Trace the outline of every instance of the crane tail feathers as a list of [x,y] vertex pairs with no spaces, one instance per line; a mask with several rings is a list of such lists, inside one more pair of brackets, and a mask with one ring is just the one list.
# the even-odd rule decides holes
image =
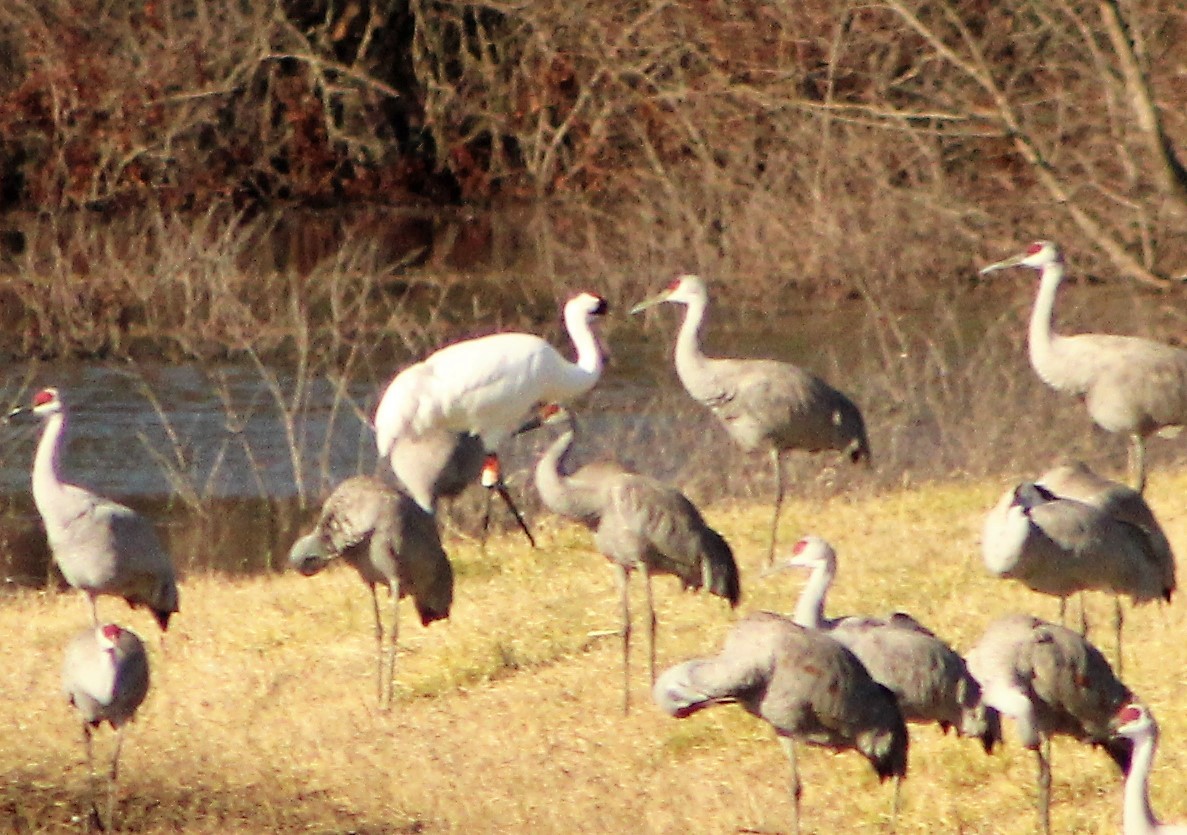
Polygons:
[[702,559],[702,570],[705,574],[705,584],[712,594],[725,598],[735,609],[741,599],[741,591],[739,571],[732,550],[726,541],[714,530],[706,528],[703,542],[705,555]]
[[167,631],[169,621],[174,611],[159,609],[153,609],[152,612],[154,617],[162,631]]

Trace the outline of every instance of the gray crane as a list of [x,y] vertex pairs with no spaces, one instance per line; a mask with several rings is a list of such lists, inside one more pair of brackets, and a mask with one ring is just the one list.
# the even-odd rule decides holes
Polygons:
[[1098,650],[1072,630],[1023,614],[1010,614],[993,621],[967,655],[968,669],[981,685],[985,702],[1015,720],[1022,745],[1035,751],[1037,761],[1039,822],[1045,834],[1050,832],[1051,736],[1064,735],[1102,747],[1124,773],[1128,769],[1132,744],[1127,740],[1114,738],[1111,729],[1112,717],[1133,696]]
[[149,607],[162,631],[166,629],[171,616],[179,610],[179,597],[172,558],[162,546],[151,523],[130,508],[97,495],[81,487],[61,481],[59,463],[68,412],[57,388],[44,388],[35,395],[30,406],[12,410],[8,418],[30,413],[45,420],[44,430],[36,450],[32,473],[33,500],[42,518],[53,557],[67,582],[87,595],[94,626],[99,624],[95,600],[98,595],[122,596],[132,607]]
[[[326,500],[314,531],[296,540],[289,553],[289,564],[305,576],[312,576],[339,557],[353,566],[371,592],[377,652],[377,691],[380,707],[389,708],[392,700],[400,598],[411,594],[423,626],[448,617],[453,597],[453,571],[440,541],[434,518],[409,497],[371,476],[358,476],[344,480]],[[392,611],[385,662],[384,629],[376,587],[380,583],[389,589]]]
[[1036,241],[1024,253],[982,268],[981,274],[1018,266],[1030,267],[1040,272],[1040,283],[1029,326],[1028,344],[1031,364],[1043,382],[1055,390],[1083,398],[1091,419],[1108,432],[1128,435],[1131,439],[1130,466],[1138,492],[1144,492],[1146,482],[1145,439],[1152,434],[1172,435],[1187,424],[1187,351],[1139,337],[1088,333],[1067,336],[1053,333],[1052,320],[1056,293],[1065,273],[1065,263],[1057,245],[1050,241]]
[[1134,700],[1122,706],[1115,715],[1112,722],[1114,735],[1130,740],[1133,746],[1131,761],[1125,780],[1123,799],[1122,835],[1187,835],[1187,825],[1163,824],[1156,819],[1150,805],[1148,793],[1148,783],[1159,736],[1157,723],[1148,707]]
[[880,779],[905,776],[908,764],[908,733],[894,693],[874,680],[853,653],[823,632],[806,629],[781,616],[757,611],[740,620],[730,631],[719,655],[686,661],[665,671],[653,686],[653,698],[662,711],[681,719],[712,705],[735,703],[772,725],[791,767],[792,832],[798,834],[802,791],[795,750],[796,740],[838,751],[857,750],[868,759]]
[[388,456],[393,471],[413,499],[425,510],[435,514],[440,499],[454,499],[481,478],[482,484],[488,489],[482,527],[482,543],[484,547],[489,527],[491,492],[497,493],[505,503],[533,548],[537,545],[530,529],[507,489],[499,472],[487,470],[487,455],[480,438],[470,433],[436,429],[417,436],[405,435],[395,441]]
[[629,577],[637,569],[643,577],[648,620],[650,683],[655,681],[655,641],[657,626],[651,587],[652,574],[669,574],[679,578],[685,589],[707,587],[711,593],[724,598],[735,608],[741,595],[738,569],[729,544],[705,522],[695,505],[677,489],[655,479],[625,470],[616,463],[603,461],[589,464],[573,471],[569,459],[577,435],[577,421],[568,409],[549,403],[540,410],[540,423],[562,426],[564,431],[544,452],[535,469],[535,484],[543,502],[552,512],[582,524],[594,532],[595,545],[614,567],[621,603],[623,667],[623,710],[629,712],[629,663],[631,628]]
[[810,569],[811,574],[797,601],[793,621],[807,628],[823,630],[854,652],[875,679],[895,693],[906,722],[938,724],[945,732],[954,727],[961,736],[979,739],[988,754],[1001,739],[1000,719],[997,711],[983,703],[980,686],[967,670],[965,661],[955,650],[909,615],[897,612],[888,618],[854,616],[825,618],[826,597],[838,570],[836,552],[828,542],[817,536],[806,536],[797,542],[790,557],[778,562],[773,571],[792,568]]
[[147,695],[150,680],[148,659],[142,640],[133,632],[113,623],[95,627],[89,627],[76,635],[67,646],[62,669],[62,690],[81,718],[91,792],[91,823],[100,830],[104,827],[98,810],[92,747],[92,732],[107,721],[114,730],[116,735],[109,773],[107,812],[108,824],[114,828],[114,804],[118,775],[118,764],[125,725],[130,722]]
[[[1099,477],[1087,478],[1079,468],[1056,468],[1036,482],[1024,482],[1005,492],[984,520],[981,547],[984,564],[995,576],[1017,579],[1032,590],[1060,598],[1060,616],[1063,621],[1067,598],[1074,593],[1095,590],[1127,595],[1135,605],[1157,599],[1170,600],[1175,587],[1173,556],[1160,531],[1126,519],[1136,517],[1126,495],[1115,490],[1098,491]],[[1122,613],[1119,598],[1115,605],[1118,667],[1122,667]],[[1048,484],[1102,504],[1056,494]],[[1087,629],[1082,615],[1082,632]]]
[[852,400],[816,376],[790,363],[761,359],[706,358],[700,347],[699,332],[708,306],[708,293],[702,278],[686,274],[674,280],[663,292],[634,306],[633,314],[665,301],[686,305],[687,310],[675,344],[675,363],[678,376],[691,397],[709,409],[721,421],[731,438],[747,452],[768,449],[775,477],[775,500],[766,565],[773,564],[780,513],[784,495],[783,453],[790,450],[818,451],[839,450],[853,462],[869,462],[870,450],[863,416]]

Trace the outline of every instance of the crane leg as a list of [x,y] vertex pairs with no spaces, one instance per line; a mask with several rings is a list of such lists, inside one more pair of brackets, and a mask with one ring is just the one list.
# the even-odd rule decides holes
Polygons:
[[[513,516],[518,525],[525,535],[533,549],[537,547],[534,537],[522,514],[516,505],[506,487],[505,483],[500,480],[493,488],[503,500]],[[489,496],[488,498],[488,516],[489,514]]]
[[790,769],[790,796],[792,803],[792,824],[791,831],[792,835],[800,835],[800,803],[802,795],[802,786],[798,772],[798,766],[794,739],[790,737],[779,735],[778,740],[788,760]]
[[1086,611],[1086,592],[1080,590],[1079,595],[1080,627],[1081,637],[1088,638],[1089,627]]
[[1123,604],[1119,595],[1114,594],[1114,621],[1116,637],[1117,657],[1117,673],[1119,677],[1123,674],[1123,667],[1122,631],[1124,620]]
[[1130,449],[1130,468],[1134,481],[1135,489],[1140,493],[1144,493],[1147,478],[1146,467],[1146,460],[1144,438],[1140,435],[1134,434]]
[[631,626],[629,599],[629,574],[626,568],[615,564],[616,579],[620,592],[620,612],[622,631],[623,679],[623,715],[629,714],[630,702],[629,689],[629,665]]
[[112,757],[108,787],[107,810],[107,824],[110,829],[116,830],[115,821],[115,806],[118,784],[118,763],[126,724],[122,724],[116,730],[114,751]]
[[96,595],[87,591],[86,595],[89,605],[92,622],[92,625],[97,629],[100,625],[97,613]]
[[369,584],[373,607],[374,625],[374,631],[376,643],[377,666],[376,675],[377,697],[379,705],[382,709],[384,700],[383,683],[384,653],[383,636],[384,632],[376,588],[374,584]]
[[84,745],[88,770],[88,783],[91,807],[88,818],[88,830],[93,829],[103,831],[104,827],[97,803],[98,793],[93,761],[92,738],[92,731],[90,725],[85,722],[82,725]]
[[1051,739],[1045,735],[1035,749],[1037,761],[1038,812],[1041,831],[1046,835],[1050,835],[1050,802],[1051,780]]
[[775,477],[775,491],[773,515],[770,534],[769,547],[766,564],[768,568],[772,566],[774,562],[778,528],[784,494],[784,482],[782,460],[779,449],[772,449],[770,454]]
[[896,831],[898,814],[900,808],[902,779],[901,775],[894,776],[894,783],[890,829],[892,835]]
[[655,612],[651,583],[651,576],[646,565],[642,565],[641,571],[643,577],[648,616],[649,664],[650,686],[654,686],[655,680],[656,652],[657,620]]
[[384,673],[385,681],[381,683],[381,699],[380,703],[383,710],[390,709],[394,695],[394,675],[397,652],[397,643],[399,627],[399,607],[400,591],[398,578],[392,578],[389,582],[389,587],[391,610],[391,622],[388,629],[388,651],[386,667]]

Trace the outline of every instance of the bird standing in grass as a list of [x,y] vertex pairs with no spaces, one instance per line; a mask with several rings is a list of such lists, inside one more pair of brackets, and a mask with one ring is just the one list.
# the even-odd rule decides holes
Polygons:
[[892,691],[875,681],[853,653],[823,632],[806,629],[781,616],[759,611],[740,620],[730,631],[720,654],[684,662],[665,671],[654,684],[653,699],[664,712],[681,719],[712,705],[735,703],[772,725],[791,766],[792,833],[799,833],[801,786],[794,745],[797,740],[836,751],[857,750],[868,759],[880,779],[905,776],[908,763],[908,733]]
[[8,418],[31,412],[46,422],[36,450],[32,474],[33,499],[42,518],[53,557],[69,585],[86,593],[94,626],[99,624],[95,600],[100,594],[122,597],[132,606],[149,607],[162,631],[167,628],[171,615],[180,610],[173,561],[160,542],[151,522],[131,509],[61,480],[59,463],[66,424],[66,408],[57,388],[44,388],[35,395],[30,406],[13,410]]
[[[361,476],[344,480],[326,500],[314,531],[298,539],[290,549],[289,564],[305,576],[311,576],[339,557],[352,564],[370,590],[373,607],[377,653],[377,687],[379,704],[386,709],[391,704],[399,617],[398,606],[401,596],[411,595],[423,626],[449,616],[453,592],[453,572],[439,538],[434,518],[410,498],[373,477]],[[379,583],[388,587],[392,610],[385,664],[384,630],[376,588]]]
[[994,620],[966,656],[969,670],[981,685],[986,703],[1015,720],[1023,746],[1035,751],[1038,770],[1038,811],[1042,832],[1050,833],[1051,737],[1062,734],[1103,748],[1123,772],[1128,771],[1132,744],[1113,735],[1111,723],[1118,710],[1133,697],[1129,689],[1119,679],[1100,652],[1074,631],[1027,615],[1013,614]]
[[584,292],[567,301],[564,311],[565,325],[577,351],[577,362],[571,363],[544,339],[528,333],[501,333],[451,344],[398,373],[383,393],[374,416],[379,456],[387,458],[402,438],[441,429],[478,435],[488,456],[487,467],[494,479],[501,480],[497,454],[501,445],[518,430],[538,403],[568,402],[588,392],[600,378],[605,360],[592,323],[608,310],[604,298]]
[[775,477],[774,509],[766,564],[773,564],[781,508],[784,495],[783,453],[792,450],[817,451],[838,450],[852,462],[870,461],[870,449],[863,416],[852,400],[816,376],[790,363],[761,359],[725,359],[705,357],[700,347],[699,333],[708,305],[708,292],[702,279],[691,274],[678,277],[661,293],[634,306],[632,314],[664,302],[683,304],[687,309],[675,346],[675,363],[678,376],[688,393],[718,418],[734,441],[746,451],[768,450]]
[[114,805],[118,776],[118,764],[125,725],[133,719],[149,688],[149,664],[143,643],[136,634],[115,624],[107,624],[98,627],[88,628],[76,635],[68,645],[62,669],[62,689],[82,720],[82,724],[91,791],[91,823],[102,831],[103,827],[97,804],[92,749],[92,733],[106,720],[115,731],[116,736],[109,774],[107,813],[108,826],[114,829]]
[[741,595],[738,569],[728,542],[707,525],[695,505],[678,490],[655,479],[625,470],[615,462],[599,461],[572,471],[569,460],[577,432],[577,422],[570,411],[551,403],[540,410],[541,422],[563,427],[562,433],[542,455],[535,469],[535,482],[543,503],[555,513],[578,522],[594,532],[595,545],[614,567],[621,601],[623,668],[623,710],[629,712],[629,658],[632,627],[629,600],[629,576],[636,570],[642,574],[647,607],[649,682],[655,682],[655,642],[657,626],[651,587],[652,574],[670,574],[679,578],[686,589],[706,588],[736,607]]
[[1127,435],[1131,438],[1130,465],[1136,491],[1144,492],[1146,482],[1145,439],[1153,434],[1174,435],[1187,424],[1187,351],[1148,339],[1130,336],[1086,333],[1067,336],[1053,333],[1052,322],[1056,293],[1065,275],[1065,263],[1057,246],[1051,241],[1036,241],[1024,253],[982,268],[981,274],[1018,266],[1036,269],[1041,277],[1030,321],[1028,341],[1031,364],[1042,381],[1055,390],[1082,398],[1093,421],[1107,431]]

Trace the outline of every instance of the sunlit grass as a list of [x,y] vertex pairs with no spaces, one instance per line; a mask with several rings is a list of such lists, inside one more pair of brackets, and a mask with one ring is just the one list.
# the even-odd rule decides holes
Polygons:
[[[621,716],[619,641],[589,634],[617,628],[617,598],[611,573],[583,530],[537,519],[540,548],[531,552],[517,533],[493,540],[485,557],[470,543],[448,543],[459,574],[452,618],[423,629],[403,603],[395,707],[387,714],[376,709],[371,611],[365,588],[345,566],[310,579],[291,575],[241,580],[191,575],[183,584],[182,609],[163,643],[149,616],[104,598],[100,611],[140,631],[152,653],[154,687],[125,743],[119,813],[123,829],[138,832],[364,832],[699,833],[788,830],[787,766],[769,728],[735,707],[718,707],[680,722],[660,714],[648,700],[642,640],[635,651],[632,714]],[[824,535],[837,547],[841,568],[829,605],[831,613],[909,611],[959,648],[968,648],[991,617],[1018,609],[1055,619],[1057,603],[984,574],[976,544],[981,517],[1002,484],[943,484],[916,490],[788,504],[782,534],[786,546],[803,531]],[[0,602],[0,633],[9,636],[6,670],[0,677],[0,830],[77,832],[86,802],[86,775],[78,726],[57,690],[60,655],[69,635],[86,624],[86,606],[77,594],[21,592]],[[1005,750],[987,758],[976,744],[923,727],[914,731],[899,832],[1032,833],[1034,764],[1008,725]],[[803,580],[792,573],[759,581],[769,510],[765,505],[720,505],[706,507],[706,516],[734,545],[743,571],[744,599],[736,615],[717,597],[681,593],[669,577],[657,581],[660,666],[716,649],[734,618],[754,609],[789,610]],[[1180,600],[1127,612],[1126,681],[1153,706],[1164,731],[1153,784],[1153,806],[1166,819],[1187,819],[1187,804],[1173,777],[1187,767],[1187,716],[1181,706],[1187,683],[1179,649],[1187,625]],[[891,795],[859,756],[802,748],[805,832],[879,831],[887,826]],[[1120,819],[1120,779],[1104,754],[1069,741],[1056,741],[1053,821],[1056,832],[1116,833]],[[1155,473],[1148,493],[1173,543],[1187,543],[1187,473]],[[1089,601],[1094,640],[1112,658],[1111,603],[1098,594]],[[106,757],[112,737],[104,730],[97,750]]]

